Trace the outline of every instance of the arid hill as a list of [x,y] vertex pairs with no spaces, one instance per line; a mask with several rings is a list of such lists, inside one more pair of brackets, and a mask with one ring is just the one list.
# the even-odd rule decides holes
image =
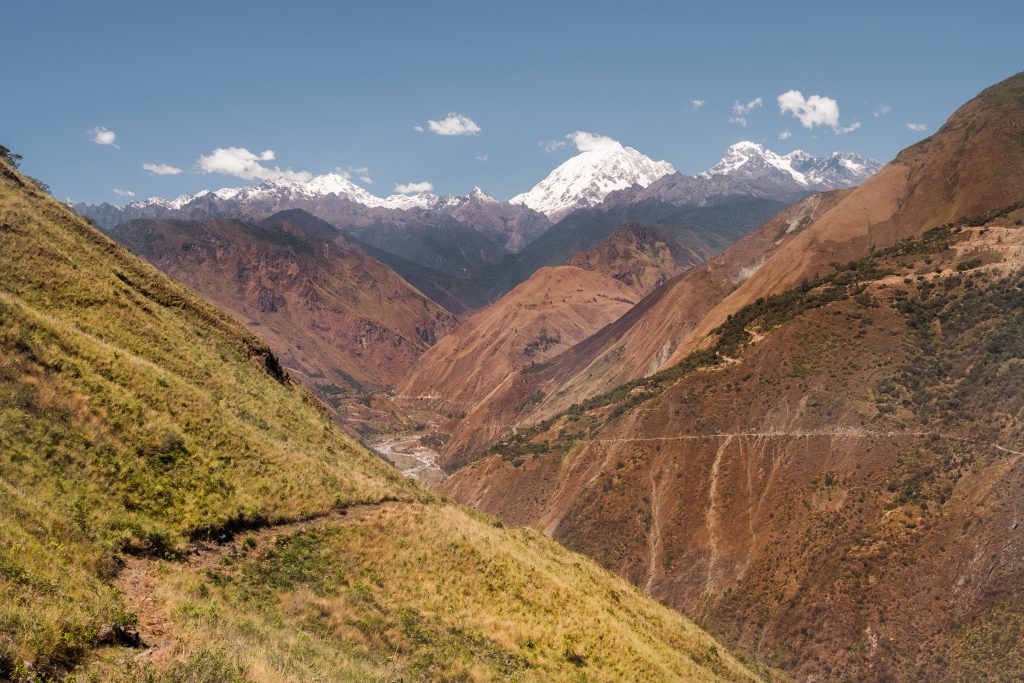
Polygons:
[[1015,680],[1024,674],[1024,522],[1021,518],[1024,452],[1024,210],[1019,208],[978,227],[945,228],[845,265],[823,278],[740,309],[701,351],[660,373],[583,402],[535,428],[504,439],[484,459],[459,470],[439,486],[441,491],[513,523],[534,526],[618,572],[652,595],[707,625],[717,635],[806,680]]
[[678,241],[674,233],[657,225],[630,224],[622,226],[609,236],[593,247],[577,254],[566,264],[606,275],[624,283],[641,297],[651,291],[682,271],[706,260],[712,254]]
[[[491,447],[469,427],[452,439],[449,462],[483,459],[454,473],[440,490],[513,523],[534,525],[618,572],[725,638],[808,680],[1015,680],[1024,675],[1024,548],[1020,493],[1024,478],[1024,394],[1019,359],[1024,356],[1024,73],[983,92],[955,113],[935,135],[909,149],[861,187],[812,197],[784,212],[718,257],[657,289],[620,320],[548,362],[548,368],[507,383],[505,396],[491,396],[496,423],[517,424]],[[518,397],[544,391],[545,401],[521,410]]]
[[[509,378],[542,370],[547,359],[587,337],[631,308],[637,299],[632,287],[607,275],[570,266],[544,267],[495,303],[471,314],[461,321],[456,329],[423,355],[396,393],[409,405],[440,408],[443,412],[464,415],[456,424],[476,419],[476,407]],[[542,397],[538,395],[523,399],[537,404]],[[500,433],[502,427],[490,427]]]

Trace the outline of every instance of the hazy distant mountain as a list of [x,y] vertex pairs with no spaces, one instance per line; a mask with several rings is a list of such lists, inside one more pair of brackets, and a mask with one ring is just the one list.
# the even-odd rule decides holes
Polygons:
[[712,251],[719,250],[782,206],[752,206],[756,210],[736,213],[743,203],[723,212],[719,207],[740,198],[789,203],[821,190],[855,185],[878,170],[878,163],[854,154],[838,152],[820,159],[799,150],[783,156],[750,141],[732,145],[718,164],[696,176],[677,174],[669,163],[652,159],[609,138],[578,133],[575,141],[581,152],[560,165],[532,189],[504,203],[476,188],[464,196],[423,194],[378,197],[335,172],[303,181],[279,179],[239,188],[225,188],[167,199],[155,197],[118,206],[74,204],[73,208],[106,229],[137,218],[172,218],[182,220],[225,218],[257,221],[283,210],[301,209],[337,227],[417,287],[453,312],[486,304],[526,279],[541,266],[563,264],[579,251],[594,246],[624,223],[651,224],[668,220],[667,227],[678,227],[696,220],[700,232],[707,232],[703,219],[679,213],[685,207],[713,207],[712,214],[730,217]]
[[382,222],[405,224],[418,221],[428,212],[443,216],[449,216],[484,235],[503,251],[516,252],[549,227],[550,223],[545,216],[526,207],[498,201],[476,188],[465,196],[439,195],[425,192],[414,195],[374,196],[339,173],[320,175],[306,182],[283,179],[265,181],[257,185],[201,191],[192,195],[182,195],[172,200],[156,197],[130,202],[122,207],[105,203],[98,205],[75,203],[70,204],[77,212],[92,219],[103,228],[109,229],[125,221],[141,218],[165,218],[188,219],[222,218],[261,219],[283,210],[302,209],[341,228],[360,227]]

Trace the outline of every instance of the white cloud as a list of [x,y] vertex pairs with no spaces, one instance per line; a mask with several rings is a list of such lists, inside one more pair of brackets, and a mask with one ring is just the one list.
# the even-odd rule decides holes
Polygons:
[[[439,135],[448,136],[454,136],[475,135],[481,132],[481,128],[470,118],[458,113],[452,112],[440,121],[428,120],[427,124],[429,131]],[[424,132],[423,126],[415,126],[414,129],[420,132]]]
[[259,163],[276,159],[273,150],[267,150],[257,155],[245,148],[230,147],[215,149],[209,154],[200,156],[196,163],[197,169],[202,172],[229,175],[248,180],[258,179],[263,180],[284,179],[302,181],[308,181],[313,177],[311,173],[304,171],[283,170],[278,167],[268,167]]
[[927,130],[927,125],[922,123],[915,123],[911,122],[906,124],[907,128],[913,131],[921,132]]
[[622,149],[621,143],[609,137],[595,134],[583,131],[575,131],[565,137],[572,142],[580,152],[584,152],[613,149]]
[[423,126],[421,125],[417,125],[413,127],[415,131],[420,132],[424,132],[425,130]]
[[696,110],[702,107],[705,103],[705,99],[692,99],[691,102],[692,107],[691,107],[690,111]]
[[476,160],[484,162],[488,160],[489,156],[488,154],[484,154],[475,156]]
[[91,140],[95,143],[101,145],[111,145],[116,148],[116,136],[115,132],[101,126],[96,126],[88,132],[92,135]]
[[155,175],[177,175],[183,173],[182,169],[171,165],[160,163],[162,164],[145,163],[141,166],[146,170]]
[[374,184],[368,167],[365,166],[361,167],[357,167],[349,166],[346,171],[343,172],[346,178],[356,177],[365,184]]
[[413,182],[402,184],[395,184],[394,191],[399,194],[414,194],[433,190],[433,185],[429,182],[424,181],[422,182]]
[[763,99],[759,97],[745,104],[741,104],[738,100],[734,102],[731,118],[729,120],[730,123],[736,123],[742,126],[747,126],[747,114],[759,107],[763,104]]
[[568,144],[563,140],[552,140],[550,141],[541,141],[537,144],[547,153],[551,153],[559,150],[565,147]]
[[886,115],[892,111],[891,107],[885,104],[881,104],[878,108],[873,114],[874,118],[880,118]]
[[787,129],[777,135],[779,140],[785,140],[789,139],[792,135],[791,130]]
[[132,191],[124,189],[118,188],[113,188],[113,192],[118,195],[124,197],[133,197],[136,193]]
[[782,114],[790,113],[799,120],[805,128],[812,129],[818,126],[828,126],[837,134],[844,134],[860,129],[860,123],[856,122],[846,127],[839,126],[840,115],[838,102],[832,98],[815,95],[805,98],[800,91],[790,90],[778,96],[777,101]]

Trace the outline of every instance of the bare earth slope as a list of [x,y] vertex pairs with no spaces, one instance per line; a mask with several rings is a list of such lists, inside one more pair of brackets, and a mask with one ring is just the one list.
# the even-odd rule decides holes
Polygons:
[[[465,413],[468,421],[475,419],[477,407],[509,378],[523,371],[532,372],[542,369],[547,359],[592,334],[627,311],[635,301],[634,289],[624,283],[602,274],[570,266],[544,267],[495,303],[466,317],[457,328],[421,357],[415,368],[398,389],[401,400],[421,405],[435,405],[451,412]],[[537,403],[540,396],[527,399]]]
[[945,228],[836,270],[832,275],[743,308],[709,340],[709,346],[667,371],[584,402],[556,418],[499,443],[488,457],[458,471],[440,485],[442,491],[513,523],[533,525],[612,568],[660,599],[708,625],[716,635],[753,651],[804,680],[1016,680],[1024,674],[1024,496],[1024,334],[1024,210],[1018,208],[979,227]]
[[633,224],[620,227],[616,231],[596,245],[574,256],[567,264],[607,275],[628,285],[641,297],[651,291],[682,271],[707,259],[710,254],[688,245],[679,243],[672,232],[656,225]]
[[[476,455],[482,447],[501,434],[489,425],[530,425],[587,397],[653,371],[674,352],[679,339],[691,333],[702,317],[761,264],[773,252],[848,192],[844,190],[813,196],[783,211],[714,258],[685,272],[654,290],[621,317],[547,362],[547,367],[532,373],[520,373],[488,396],[468,418],[452,427],[453,435],[444,453],[448,462],[465,462]],[[524,403],[525,398],[539,393],[545,397],[540,403]]]

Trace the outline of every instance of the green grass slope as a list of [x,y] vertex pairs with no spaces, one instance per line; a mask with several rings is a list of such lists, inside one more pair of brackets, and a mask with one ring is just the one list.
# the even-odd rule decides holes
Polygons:
[[287,377],[265,345],[245,329],[94,230],[0,158],[0,680],[356,680],[403,679],[492,680],[753,679],[771,672],[752,672],[688,621],[587,561],[534,532],[506,530],[420,490],[335,429],[319,404]]

